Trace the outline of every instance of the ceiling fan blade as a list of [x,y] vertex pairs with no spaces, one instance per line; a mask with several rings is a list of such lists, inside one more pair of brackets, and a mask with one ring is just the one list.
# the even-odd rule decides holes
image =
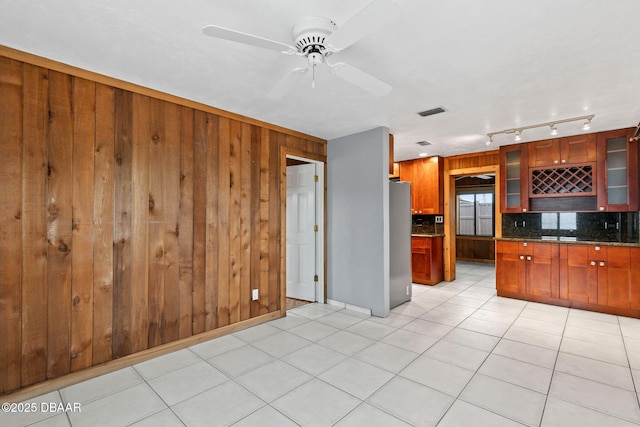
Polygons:
[[285,94],[294,88],[294,87],[308,71],[308,68],[303,68],[297,67],[292,70],[271,89],[267,94],[267,98],[274,99],[280,99]]
[[391,23],[400,17],[400,10],[397,4],[389,0],[373,0],[372,2],[342,25],[337,30],[327,37],[326,41],[334,50],[342,50],[366,36]]
[[248,45],[277,51],[287,54],[292,54],[296,52],[295,48],[287,44],[242,32],[213,25],[208,25],[202,28],[202,31],[204,35],[236,42]]
[[374,95],[381,97],[391,92],[392,86],[364,72],[357,68],[342,62],[331,65],[332,73],[348,82],[353,84]]

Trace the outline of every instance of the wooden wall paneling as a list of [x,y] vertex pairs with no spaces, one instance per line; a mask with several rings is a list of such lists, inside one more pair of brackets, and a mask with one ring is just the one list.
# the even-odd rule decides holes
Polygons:
[[95,83],[81,78],[73,78],[73,150],[72,225],[72,246],[71,259],[72,273],[71,290],[72,294],[71,331],[71,372],[92,366],[93,348],[93,326],[94,304],[93,296],[94,252],[94,152],[96,129],[96,92]]
[[[249,291],[251,295],[252,289],[258,289],[259,294],[261,271],[261,201],[261,165],[260,161],[261,155],[260,139],[261,133],[259,128],[255,126],[251,126],[250,147],[250,169],[251,173],[250,184],[250,218],[251,222],[250,226],[251,230],[250,237],[250,266]],[[259,300],[253,301],[250,294],[249,303],[249,318],[254,317],[260,314],[260,305]]]
[[113,291],[114,265],[113,253],[114,249],[114,189],[115,179],[114,174],[115,142],[114,111],[114,89],[104,85],[96,84],[96,124],[94,166],[94,225],[93,266],[93,305],[92,360],[93,364],[104,363],[112,358]]
[[72,168],[73,146],[72,142],[73,134],[72,102],[71,95],[71,77],[57,72],[49,72],[49,117],[47,201],[48,270],[47,349],[47,378],[54,378],[70,372],[71,278],[72,224],[72,189],[73,179]]
[[218,278],[220,268],[228,268],[219,264],[219,240],[217,223],[219,210],[218,189],[218,171],[221,160],[219,156],[219,120],[218,116],[207,114],[207,130],[206,137],[207,145],[206,168],[206,233],[205,252],[206,256],[205,279],[206,320],[205,325],[206,330],[215,329],[218,325],[218,316],[217,312],[219,283]]
[[260,274],[259,297],[259,314],[264,314],[269,312],[269,284],[270,250],[272,249],[270,239],[270,202],[269,204],[271,186],[270,168],[270,139],[273,133],[263,127],[260,131]]
[[165,241],[165,177],[166,173],[165,156],[166,137],[165,128],[165,102],[152,98],[148,98],[148,117],[142,116],[136,126],[141,128],[141,132],[146,127],[149,133],[140,135],[141,140],[148,138],[148,238],[149,244],[147,249],[148,253],[148,343],[150,348],[161,344],[161,330],[164,313],[164,305]]
[[253,218],[252,213],[252,174],[253,170],[252,165],[252,126],[243,122],[241,133],[241,143],[239,152],[241,153],[240,202],[240,243],[239,276],[240,289],[239,302],[239,320],[246,320],[250,318],[251,287],[252,257],[252,222]]
[[230,271],[230,264],[231,260],[230,251],[230,206],[231,200],[230,187],[231,183],[230,179],[231,121],[223,117],[219,117],[219,148],[218,189],[218,213],[217,220],[218,230],[218,263],[219,267],[218,272],[217,318],[218,326],[225,326],[229,324]]
[[180,202],[178,242],[179,248],[179,266],[180,310],[179,338],[185,338],[192,335],[193,287],[193,219],[194,161],[194,112],[191,108],[181,107],[180,118],[181,116],[180,163]]
[[179,329],[181,300],[179,270],[180,262],[178,238],[179,234],[180,195],[181,145],[181,107],[170,103],[165,103],[165,135],[164,174],[165,210],[164,237],[164,303],[160,334],[162,344],[179,339]]
[[149,179],[149,145],[152,138],[150,124],[151,117],[150,108],[150,98],[142,95],[134,94],[133,99],[132,167],[132,205],[133,217],[131,233],[131,303],[130,307],[131,315],[131,343],[133,352],[137,352],[148,348],[149,314],[149,220],[150,216]]
[[0,58],[0,133],[0,157],[4,164],[0,171],[0,180],[2,187],[0,194],[0,343],[0,393],[20,388],[21,380],[21,302],[22,222],[22,99],[23,80],[22,63],[5,58]]
[[286,295],[280,295],[280,282],[283,278],[280,270],[281,266],[284,262],[281,258],[282,253],[280,250],[281,228],[283,220],[280,217],[280,213],[281,205],[284,205],[284,201],[280,199],[281,184],[282,176],[285,172],[280,170],[281,157],[280,156],[280,148],[286,144],[286,136],[281,133],[275,133],[270,140],[270,163],[269,168],[271,171],[270,192],[270,196],[272,203],[270,203],[270,265],[269,270],[270,274],[269,287],[269,312],[281,309],[283,299],[286,303]]
[[25,63],[23,69],[23,104],[22,203],[22,331],[22,361],[21,384],[25,386],[46,379],[47,316],[47,257],[46,188],[48,147],[47,143],[48,121],[48,71]]
[[[229,319],[227,324],[237,323],[240,319],[240,286],[241,250],[241,227],[242,221],[241,217],[242,211],[241,212],[242,158],[242,123],[234,120],[231,120],[231,133],[229,149],[229,188],[230,192],[229,207],[229,280],[228,286],[229,288],[229,300],[228,304]],[[218,285],[224,287],[225,283],[223,282]]]
[[193,286],[192,333],[196,335],[205,331],[205,318],[207,314],[205,288],[205,250],[207,227],[206,222],[207,204],[206,206],[207,194],[207,114],[200,111],[195,111],[194,118],[193,163],[193,261],[192,265],[193,269],[192,282]]
[[115,134],[114,147],[115,164],[114,169],[114,229],[113,262],[113,313],[112,354],[113,358],[118,358],[132,353],[131,338],[131,318],[132,256],[132,243],[131,236],[133,221],[132,198],[132,178],[133,172],[132,155],[133,109],[133,93],[116,89],[114,95],[114,130]]

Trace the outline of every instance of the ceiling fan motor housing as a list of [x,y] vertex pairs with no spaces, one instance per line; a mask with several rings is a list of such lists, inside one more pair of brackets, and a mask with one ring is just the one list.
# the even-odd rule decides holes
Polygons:
[[333,53],[327,47],[324,40],[336,30],[336,24],[328,18],[320,17],[306,17],[299,20],[293,27],[292,33],[296,48],[299,54],[308,57],[311,64],[323,63],[325,57]]

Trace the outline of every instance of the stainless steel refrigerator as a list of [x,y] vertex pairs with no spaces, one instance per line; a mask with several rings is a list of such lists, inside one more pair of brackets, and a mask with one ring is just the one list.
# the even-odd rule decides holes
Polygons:
[[389,229],[390,255],[390,278],[389,283],[390,299],[390,308],[393,308],[411,299],[412,289],[411,250],[411,229],[412,225],[411,208],[411,183],[389,181],[389,219],[390,225]]

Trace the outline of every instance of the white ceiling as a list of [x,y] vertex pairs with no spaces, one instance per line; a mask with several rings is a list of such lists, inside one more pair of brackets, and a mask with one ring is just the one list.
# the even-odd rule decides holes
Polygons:
[[[279,100],[269,100],[264,95],[292,68],[305,65],[305,59],[204,36],[200,28],[213,23],[290,44],[290,29],[301,16],[325,16],[340,26],[370,2],[367,0],[111,0],[0,0],[0,44],[327,139],[331,139],[385,125],[395,136],[395,160],[414,158],[425,150],[414,142],[428,140],[427,154],[444,156],[485,150],[513,142],[513,135],[496,136],[490,148],[485,145],[486,133],[595,113],[591,132],[633,126],[640,120],[640,0],[428,0],[397,0],[403,14],[400,20],[365,38],[332,57],[356,66],[395,87],[391,93],[379,99],[331,75],[325,67],[316,72],[316,89],[305,82]],[[524,131],[522,141],[550,138],[548,128]],[[559,136],[581,133],[582,123],[558,125]],[[444,114],[423,118],[416,112],[440,106],[447,110]]]

